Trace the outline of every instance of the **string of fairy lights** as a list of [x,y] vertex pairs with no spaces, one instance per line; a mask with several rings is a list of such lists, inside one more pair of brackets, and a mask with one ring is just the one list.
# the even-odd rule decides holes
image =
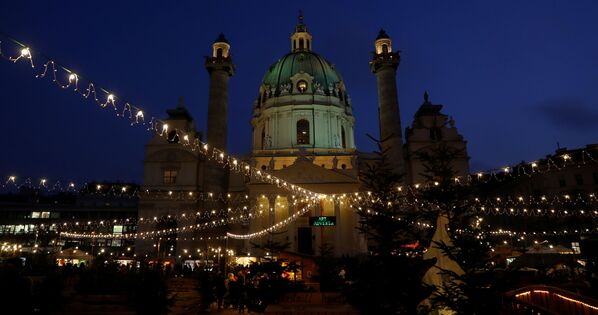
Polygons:
[[[530,177],[547,173],[556,170],[561,170],[568,167],[580,167],[592,164],[598,164],[598,159],[594,157],[598,152],[590,153],[589,149],[583,149],[576,152],[563,153],[557,156],[550,156],[541,161],[523,162],[515,166],[476,172],[465,176],[458,176],[453,178],[453,184],[464,185],[486,184],[495,181],[500,182],[525,176]],[[0,189],[25,187],[29,188],[42,189],[49,191],[60,191],[75,192],[79,189],[87,187],[88,183],[78,186],[71,180],[66,185],[59,181],[51,183],[45,178],[39,178],[37,181],[27,177],[22,182],[16,182],[20,178],[15,175],[8,175],[3,183],[0,182]],[[247,164],[229,156],[225,161],[223,153],[215,155],[212,151],[212,158],[224,165],[230,167],[249,176],[254,176],[258,179],[285,188],[291,187],[300,191],[302,188],[291,184],[258,169],[252,168]],[[397,191],[404,193],[416,193],[425,189],[435,188],[441,184],[436,181],[425,182],[398,186]],[[319,194],[310,192],[302,195],[318,198]],[[345,193],[327,195],[331,197],[344,197]],[[176,191],[178,195],[182,195],[195,192]],[[109,194],[119,194],[118,190],[103,192]],[[207,144],[202,143],[203,148],[208,148]],[[124,184],[121,189],[129,189]],[[209,153],[204,150],[199,152]]]
[[[533,216],[540,216],[559,217],[572,216],[579,217],[583,216],[598,217],[598,210],[590,210],[586,212],[583,210],[577,210],[571,211],[567,210],[541,209],[536,209],[528,211],[527,208],[505,208],[493,207],[487,212],[483,206],[478,205],[483,202],[476,198],[473,200],[474,206],[470,207],[475,213],[487,215]],[[250,239],[262,237],[274,231],[281,229],[312,209],[308,207],[300,207],[298,211],[277,223],[271,226],[255,232],[241,235],[241,234],[228,233],[227,236],[236,239]],[[198,226],[189,225],[188,229],[202,229],[219,226],[218,223],[227,224],[231,224],[236,217],[228,215],[216,220],[211,221]],[[554,199],[550,200],[544,197],[539,198],[540,202],[552,206],[569,202],[575,204],[581,203],[584,199],[580,197],[572,198],[567,195],[562,199]],[[92,233],[73,233],[65,232],[61,234],[66,237],[85,238],[85,237],[100,238],[112,238],[114,234]],[[493,202],[517,203],[525,205],[526,203],[537,202],[531,197],[518,197],[514,202],[512,198],[507,198],[507,201],[503,201],[499,198]],[[149,236],[155,236],[170,232],[184,233],[186,228],[180,230],[176,228],[151,231]],[[168,216],[167,219],[176,221],[178,222],[188,218],[193,218],[193,215],[187,216],[185,212],[177,216]],[[421,206],[425,208],[438,207],[433,203],[422,203],[417,201],[410,204]],[[255,216],[250,214],[245,214],[245,220],[251,220],[259,217],[257,212]],[[138,237],[137,234],[132,234],[120,235],[116,237]],[[159,219],[155,217],[146,221],[151,223]],[[431,226],[426,223],[417,222],[418,225]],[[243,215],[239,215],[238,220],[243,219]],[[307,202],[311,199],[306,199],[301,202]],[[141,237],[149,235],[147,234],[140,234]],[[373,214],[382,214],[379,212],[373,212]],[[226,213],[229,211],[221,211],[221,213]],[[141,223],[145,218],[140,218]],[[269,212],[274,211],[270,207]],[[211,210],[214,214],[218,212]],[[266,214],[269,209],[266,207]],[[294,201],[295,206],[298,201]],[[484,203],[488,206],[489,202]],[[258,214],[262,214],[262,210]]]
[[[27,63],[33,70],[35,78],[48,78],[60,88],[78,93],[84,99],[93,101],[102,108],[113,109],[117,117],[127,119],[131,126],[142,126],[159,136],[171,139],[179,139],[179,144],[201,154],[221,167],[226,168],[262,182],[272,184],[304,199],[296,212],[284,219],[259,231],[247,234],[227,233],[226,237],[236,239],[247,239],[258,238],[283,228],[311,210],[318,200],[329,198],[339,201],[344,199],[351,203],[362,202],[372,195],[367,192],[344,194],[321,195],[293,184],[257,168],[180,130],[171,128],[166,122],[150,115],[140,107],[131,104],[91,81],[15,40],[3,34],[6,40],[0,41],[0,56],[14,63]],[[572,205],[580,205],[582,201],[571,201],[570,197],[562,196],[566,201],[554,197],[544,203],[518,199],[499,200],[469,201],[470,206],[482,215],[590,216],[594,218],[598,213],[596,202],[584,204],[585,208],[571,209],[557,206]],[[465,185],[502,181],[522,176],[532,176],[567,167],[598,163],[597,159],[587,149],[574,153],[566,153],[541,160],[504,168],[482,172],[467,176],[454,178],[454,184]],[[249,213],[229,216],[201,223],[188,224],[179,227],[131,233],[96,233],[60,232],[61,236],[71,238],[152,238],[175,233],[184,233],[213,228],[256,218]],[[190,191],[141,191],[134,187],[128,188],[124,185],[120,187],[120,194],[160,198],[184,198],[196,200],[231,200],[231,194],[214,196],[209,193],[201,193]],[[43,178],[37,183],[30,179],[18,184],[16,176],[10,175],[2,187],[35,187],[52,191],[79,191],[74,182],[70,182],[65,186],[59,182],[52,184]],[[398,191],[413,195],[422,189],[438,187],[439,183],[433,181],[397,187]],[[96,193],[117,194],[119,187],[112,187],[105,191],[101,190],[101,184],[97,184]],[[190,218],[197,220],[197,215],[190,215],[186,218],[184,213],[170,219],[179,222]],[[431,206],[414,200],[404,202],[412,206]],[[5,53],[6,43],[12,44],[17,53]],[[145,218],[139,218],[134,224],[142,224]],[[71,229],[73,223],[67,223],[66,227]],[[234,194],[248,199],[247,195]],[[96,222],[87,225],[102,225]],[[221,214],[229,211],[216,211]],[[382,202],[377,199],[370,202]]]
[[[150,115],[143,109],[130,103],[82,76],[62,65],[5,34],[0,32],[4,40],[0,42],[0,57],[7,59],[13,63],[24,62],[30,66],[36,78],[45,78],[49,76],[53,82],[63,89],[74,91],[87,100],[91,100],[102,108],[112,108],[117,117],[128,119],[131,126],[144,126],[148,130],[161,137],[169,139],[179,139],[178,143],[194,152],[199,152],[208,160],[214,161],[218,165],[262,182],[274,185],[293,194],[314,198],[317,194],[302,187],[293,184],[250,165],[250,164],[206,143],[182,130],[170,127],[167,122]],[[8,43],[12,45],[13,54],[6,53],[4,45]],[[44,70],[35,72],[38,57]]]

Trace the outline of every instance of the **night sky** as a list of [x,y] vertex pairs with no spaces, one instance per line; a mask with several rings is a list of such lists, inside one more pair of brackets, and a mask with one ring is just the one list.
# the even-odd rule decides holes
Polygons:
[[[268,66],[290,50],[290,36],[296,23],[298,10],[303,9],[308,30],[312,33],[314,50],[336,65],[344,80],[354,105],[356,144],[360,151],[371,151],[375,147],[365,134],[378,135],[376,82],[368,64],[375,37],[382,26],[392,38],[394,49],[400,49],[402,58],[398,73],[398,84],[403,128],[410,124],[426,89],[432,102],[443,104],[445,113],[454,117],[457,128],[467,139],[472,171],[496,168],[524,160],[529,161],[553,152],[557,145],[572,148],[598,142],[598,1],[406,1],[292,1],[175,1],[147,2],[110,1],[3,1],[0,5],[0,29],[105,87],[114,93],[158,116],[164,117],[166,108],[176,107],[178,96],[182,95],[199,128],[205,130],[209,79],[203,64],[205,55],[211,54],[211,43],[223,31],[231,44],[236,73],[230,81],[229,108],[229,152],[240,155],[250,152],[250,114],[261,80]],[[69,91],[62,90],[46,80],[35,79],[26,65],[0,60],[0,114],[1,134],[0,175],[68,180],[141,180],[143,171],[143,146],[151,135],[142,128],[130,127],[126,121]]]

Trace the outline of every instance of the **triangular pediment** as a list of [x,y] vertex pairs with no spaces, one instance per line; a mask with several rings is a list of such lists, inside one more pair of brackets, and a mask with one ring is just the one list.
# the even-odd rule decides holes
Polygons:
[[313,184],[336,183],[356,183],[357,179],[349,175],[343,174],[339,171],[331,170],[314,164],[310,159],[300,156],[293,164],[281,170],[273,172],[274,175],[294,184]]

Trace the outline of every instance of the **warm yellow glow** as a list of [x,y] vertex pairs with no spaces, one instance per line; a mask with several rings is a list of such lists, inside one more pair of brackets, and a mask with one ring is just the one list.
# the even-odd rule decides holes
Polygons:
[[72,72],[69,76],[69,82],[71,82],[75,80],[77,80],[77,75],[73,73]]
[[527,292],[523,292],[515,295],[515,297],[518,297],[531,294],[531,291],[525,291]]
[[582,302],[571,298],[569,298],[565,296],[555,293],[555,295],[565,300],[579,304],[580,304],[586,307],[590,308],[594,310],[598,310],[598,307]]
[[28,57],[30,56],[30,52],[29,48],[23,48],[21,51],[21,56],[24,57]]

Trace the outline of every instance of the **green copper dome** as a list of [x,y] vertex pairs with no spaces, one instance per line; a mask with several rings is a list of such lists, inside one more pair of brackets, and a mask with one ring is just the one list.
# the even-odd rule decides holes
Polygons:
[[263,79],[261,84],[271,87],[279,88],[283,84],[291,83],[291,77],[298,73],[307,73],[313,77],[313,82],[319,83],[323,89],[334,88],[336,84],[342,81],[341,77],[331,64],[322,57],[315,53],[310,51],[296,51],[287,54],[270,66]]

